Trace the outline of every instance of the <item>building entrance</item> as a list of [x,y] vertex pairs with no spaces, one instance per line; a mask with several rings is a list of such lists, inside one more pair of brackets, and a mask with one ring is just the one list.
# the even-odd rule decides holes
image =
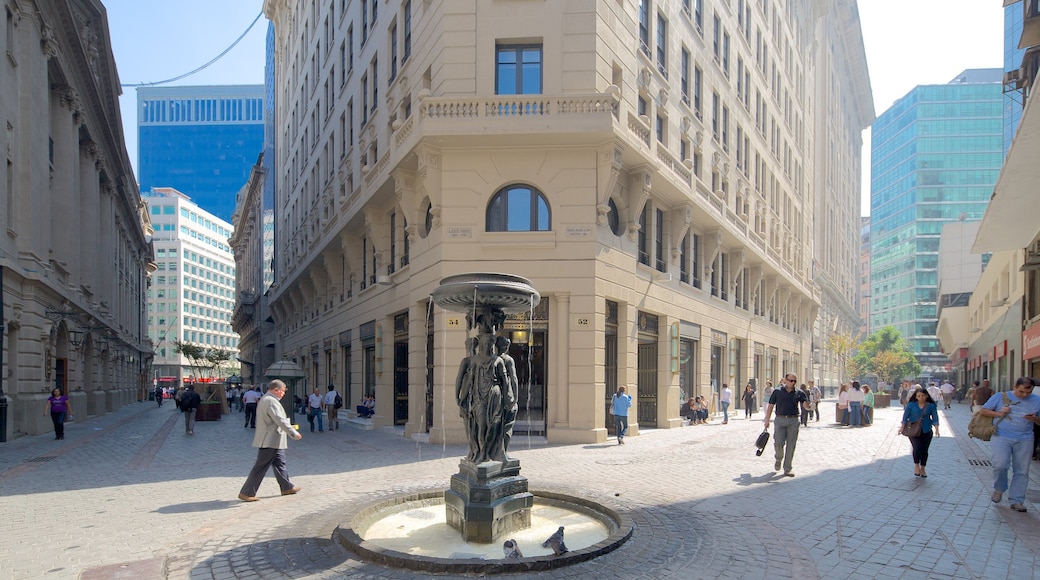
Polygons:
[[504,323],[503,334],[509,337],[511,341],[509,353],[514,360],[519,384],[518,393],[518,415],[513,429],[514,435],[544,436],[547,431],[546,413],[547,401],[546,379],[548,375],[548,364],[547,360],[549,300],[544,296],[538,306],[531,312],[525,312],[509,315]]

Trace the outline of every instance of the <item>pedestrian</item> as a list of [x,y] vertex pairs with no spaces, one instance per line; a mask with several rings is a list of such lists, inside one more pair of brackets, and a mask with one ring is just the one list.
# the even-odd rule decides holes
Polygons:
[[627,394],[624,386],[619,386],[615,394],[612,396],[611,403],[616,424],[616,431],[619,445],[624,444],[624,438],[627,432],[628,424],[628,412],[632,404],[632,397]]
[[225,390],[228,413],[232,410],[236,394],[234,388],[227,386]]
[[722,424],[728,424],[728,409],[732,400],[732,392],[726,383],[723,383],[720,395],[720,400],[724,415],[724,419]]
[[241,396],[245,406],[245,428],[256,428],[257,408],[262,396],[258,386],[248,390]]
[[939,437],[939,423],[936,402],[926,388],[919,388],[914,391],[912,400],[908,398],[900,425],[901,433],[904,425],[921,420],[920,432],[918,435],[909,437],[912,448],[915,476],[927,478],[926,469],[929,453],[929,448],[933,438],[933,428],[935,437]]
[[185,423],[185,433],[189,435],[194,435],[194,427],[196,420],[197,409],[201,403],[201,397],[195,391],[194,385],[188,385],[181,396],[180,407],[184,415]]
[[811,412],[811,403],[810,394],[807,385],[803,383],[800,385],[800,389],[805,395],[807,400],[807,404],[801,406],[801,426],[806,426]]
[[154,390],[153,395],[156,401],[159,408],[161,408],[163,402],[164,392],[162,386],[156,386]]
[[819,387],[815,385],[814,381],[811,380],[808,382],[810,394],[810,403],[812,407],[816,422],[820,422],[820,416],[819,405],[822,398],[822,393]]
[[982,386],[976,389],[974,397],[972,401],[973,407],[972,406],[973,413],[979,409],[993,397],[994,392],[990,385],[990,381],[987,379],[982,381]]
[[[1018,512],[1027,512],[1024,504],[1028,481],[1028,475],[1033,448],[1033,425],[1040,422],[1040,396],[1033,394],[1034,383],[1030,377],[1019,377],[1010,393],[995,394],[985,403],[979,412],[984,416],[999,418],[995,423],[996,431],[990,440],[994,478],[991,500],[998,504],[1007,490],[1011,509]],[[1008,473],[1009,467],[1013,471],[1009,486]]]
[[286,387],[285,383],[278,379],[271,381],[266,395],[262,397],[257,408],[257,414],[260,427],[254,437],[253,446],[258,448],[257,459],[238,495],[239,499],[245,502],[257,501],[256,493],[269,467],[272,467],[282,495],[290,495],[298,493],[302,488],[292,485],[286,467],[286,459],[287,437],[291,437],[295,440],[299,440],[303,437],[290,423],[279,401],[285,393]]
[[63,394],[60,388],[54,388],[51,393],[45,404],[44,416],[50,415],[53,424],[55,435],[55,440],[64,440],[64,424],[67,418],[71,418],[72,414],[71,402],[67,396]]
[[947,380],[939,388],[944,404],[944,409],[951,409],[951,405],[956,389],[952,383]]
[[330,384],[324,399],[324,403],[328,416],[328,422],[330,430],[339,429],[338,411],[342,406],[342,398],[337,392],[334,385]]
[[851,387],[848,391],[848,409],[850,420],[850,426],[855,427],[862,427],[862,406],[865,396],[860,384],[858,381],[853,381]]
[[909,383],[906,381],[902,381],[898,393],[899,404],[902,406],[906,405],[909,399],[910,393]]
[[312,394],[308,396],[307,403],[307,417],[311,432],[315,431],[314,423],[316,418],[318,425],[318,432],[324,432],[323,426],[322,411],[324,406],[323,399],[317,387],[312,389]]
[[937,383],[932,382],[926,387],[929,393],[936,402],[942,400],[942,393]]
[[867,383],[861,386],[864,393],[864,398],[862,410],[862,423],[864,426],[868,426],[872,425],[873,415],[873,411],[875,403],[875,396]]
[[745,386],[745,391],[742,398],[745,409],[745,415],[749,420],[753,414],[758,410],[756,408],[755,391],[750,383]]
[[848,402],[849,398],[848,391],[848,384],[842,383],[839,390],[837,407],[840,413],[840,426],[849,426],[849,413]]
[[775,458],[774,471],[778,471],[783,467],[784,475],[788,477],[794,477],[792,465],[799,432],[799,418],[801,406],[809,404],[805,394],[796,388],[797,378],[792,374],[788,374],[785,378],[786,385],[782,388],[777,388],[770,396],[765,412],[765,418],[764,423],[765,429],[769,428],[770,418],[775,407],[777,413],[774,432],[774,446]]

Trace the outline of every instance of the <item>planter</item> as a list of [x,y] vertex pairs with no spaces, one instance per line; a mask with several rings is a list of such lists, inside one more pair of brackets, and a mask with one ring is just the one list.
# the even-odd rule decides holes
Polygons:
[[887,408],[891,406],[891,394],[885,393],[875,393],[874,398],[875,404],[875,408]]
[[221,419],[222,413],[222,405],[218,402],[202,402],[196,410],[196,421],[217,421]]

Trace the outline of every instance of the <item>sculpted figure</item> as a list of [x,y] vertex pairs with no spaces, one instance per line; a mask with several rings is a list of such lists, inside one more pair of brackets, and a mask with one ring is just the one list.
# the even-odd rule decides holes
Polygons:
[[496,349],[499,357],[503,362],[508,383],[502,387],[504,401],[503,408],[503,415],[500,442],[497,446],[501,449],[500,454],[503,461],[509,459],[507,454],[518,411],[518,402],[519,384],[514,359],[509,355],[510,339],[500,335],[496,340]]
[[[509,385],[504,362],[494,351],[494,336],[489,333],[481,333],[478,337],[478,351],[472,356],[465,372],[472,380],[461,388],[469,388],[468,417],[468,434],[470,438],[471,454],[467,459],[476,463],[480,463],[491,460],[504,461],[504,453],[501,446],[501,432],[503,417],[503,387]],[[462,382],[467,383],[465,375]]]

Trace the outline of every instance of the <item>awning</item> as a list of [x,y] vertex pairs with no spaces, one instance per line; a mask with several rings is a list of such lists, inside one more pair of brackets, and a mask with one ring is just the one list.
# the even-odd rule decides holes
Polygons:
[[1021,249],[1030,245],[1040,230],[1040,166],[1037,162],[1040,157],[1040,109],[1033,111],[1036,98],[1028,100],[1015,136],[979,228],[972,250],[976,254],[1005,250]]

